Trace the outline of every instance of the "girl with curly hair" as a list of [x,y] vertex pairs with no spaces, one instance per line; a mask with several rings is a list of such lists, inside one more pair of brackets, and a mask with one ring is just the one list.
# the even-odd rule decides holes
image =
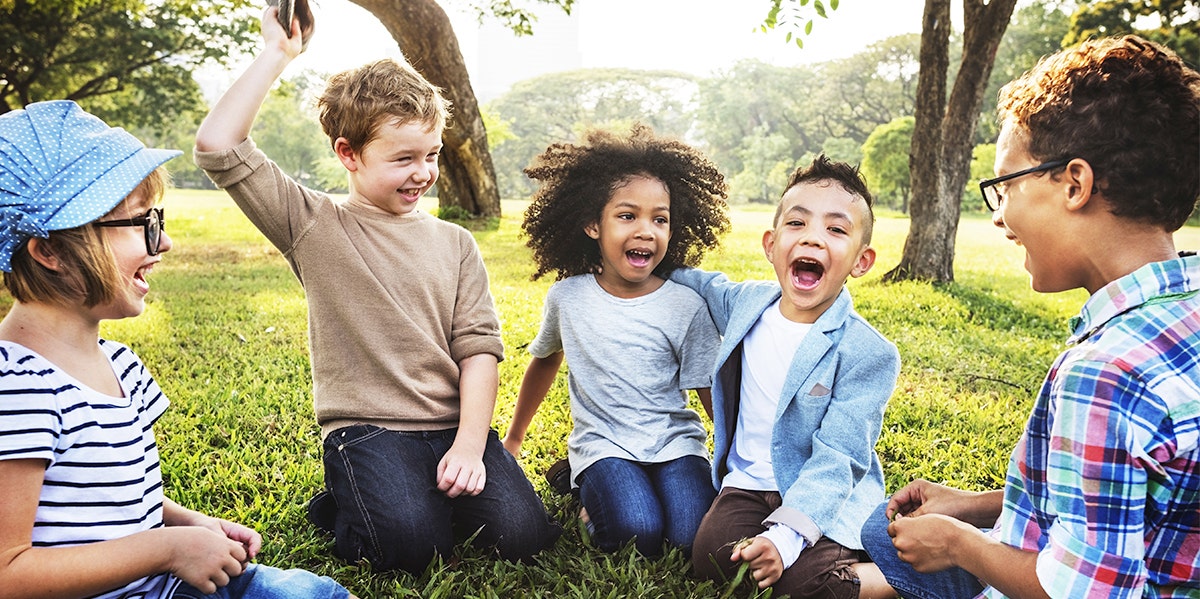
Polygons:
[[659,555],[665,544],[689,551],[698,526],[714,496],[704,428],[698,414],[689,408],[687,389],[694,389],[711,417],[709,389],[719,336],[703,300],[692,290],[664,279],[676,267],[695,266],[728,227],[724,177],[702,153],[679,141],[657,136],[647,126],[635,125],[627,135],[592,130],[582,144],[553,143],[524,173],[542,183],[526,213],[523,227],[537,267],[533,279],[554,271],[557,281],[547,293],[541,330],[528,347],[533,357],[525,374],[504,446],[517,457],[527,428],[554,381],[564,357],[569,363],[568,381],[573,430],[568,441],[569,481],[581,500],[589,531],[600,549],[613,552],[632,540],[642,555]]

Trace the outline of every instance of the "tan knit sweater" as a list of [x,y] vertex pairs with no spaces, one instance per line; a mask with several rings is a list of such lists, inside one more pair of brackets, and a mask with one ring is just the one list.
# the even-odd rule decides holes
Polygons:
[[226,190],[250,220],[283,254],[306,292],[315,413],[323,435],[353,423],[369,423],[395,430],[434,430],[456,427],[459,420],[459,360],[484,352],[504,358],[499,326],[480,252],[469,231],[418,211],[404,216],[382,215],[332,201],[328,196],[300,186],[277,167],[249,139],[231,150],[195,153],[195,161],[218,186]]

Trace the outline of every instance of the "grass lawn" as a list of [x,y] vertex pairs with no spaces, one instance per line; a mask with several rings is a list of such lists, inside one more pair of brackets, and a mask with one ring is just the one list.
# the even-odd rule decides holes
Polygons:
[[[135,320],[105,323],[102,334],[130,345],[148,364],[173,403],[157,427],[168,494],[179,503],[254,526],[264,533],[266,545],[259,562],[286,567],[304,567],[334,577],[362,597],[765,597],[745,583],[716,585],[690,579],[685,559],[676,551],[659,560],[643,560],[630,549],[607,555],[589,546],[577,527],[575,502],[553,495],[540,473],[566,453],[565,440],[570,427],[565,380],[560,376],[530,428],[521,462],[552,513],[567,527],[557,546],[527,565],[495,562],[468,548],[453,565],[434,564],[421,576],[372,572],[368,566],[342,563],[331,556],[332,539],[317,532],[303,517],[303,504],[321,485],[320,444],[311,405],[305,305],[301,289],[279,253],[266,243],[223,193],[172,190],[166,202],[168,230],[176,245],[152,276],[148,311]],[[858,311],[900,347],[903,366],[878,445],[890,492],[916,476],[976,490],[1000,487],[1006,463],[1046,369],[1063,347],[1067,322],[1087,296],[1081,291],[1042,296],[1029,290],[1022,252],[981,216],[965,216],[960,225],[954,284],[941,286],[919,283],[881,285],[879,277],[898,262],[909,221],[884,215],[876,225],[877,264],[871,273],[850,283]],[[532,264],[519,232],[524,203],[506,200],[498,229],[477,232],[503,326],[506,349],[494,426],[504,434],[528,358],[523,350],[536,334],[549,279],[531,283]],[[772,215],[770,207],[744,207],[732,211],[733,229],[703,267],[727,272],[733,279],[774,278],[759,243]],[[1179,248],[1200,249],[1200,229],[1188,228],[1176,236]],[[12,300],[0,294],[0,312]],[[363,305],[364,319],[376,308]]]

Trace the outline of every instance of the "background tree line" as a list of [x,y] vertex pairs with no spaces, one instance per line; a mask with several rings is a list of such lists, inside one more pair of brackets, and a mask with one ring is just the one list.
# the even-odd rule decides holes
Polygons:
[[[991,172],[997,126],[992,117],[997,89],[1033,65],[1039,57],[1085,38],[1133,31],[1166,44],[1194,62],[1200,54],[1200,3],[1195,0],[1032,0],[1012,13],[1013,0],[997,3],[964,0],[965,32],[949,31],[949,0],[926,0],[924,31],[877,41],[849,58],[801,67],[781,67],[748,60],[705,77],[658,71],[599,69],[549,74],[521,82],[484,106],[477,105],[447,19],[435,0],[353,0],[375,14],[393,34],[407,57],[419,56],[429,78],[446,88],[456,105],[455,123],[448,131],[439,192],[442,207],[459,207],[459,216],[499,214],[498,198],[528,198],[533,188],[520,170],[552,142],[569,140],[588,127],[626,127],[638,120],[703,148],[728,177],[733,202],[769,202],[778,196],[788,171],[819,152],[861,165],[882,206],[913,215],[914,233],[933,227],[929,236],[952,239],[959,213],[982,211],[973,182]],[[0,45],[0,113],[43,99],[68,98],[151,143],[190,150],[194,133],[207,108],[192,73],[203,64],[226,64],[256,44],[260,3],[247,0],[219,0],[200,4],[177,0],[0,0],[0,32],[9,43]],[[339,193],[346,182],[316,122],[311,99],[328,74],[307,73],[279,84],[264,107],[252,135],[292,175],[309,186]],[[471,4],[524,34],[531,31],[530,15],[507,0]],[[783,26],[780,15],[804,13],[802,0],[771,0],[765,26]],[[208,180],[185,159],[171,165],[180,187],[207,187]],[[931,250],[947,270],[926,277],[951,281],[952,247]],[[927,144],[946,142],[946,128],[967,126],[966,140],[940,150]],[[930,175],[948,168],[957,189],[928,189]],[[939,120],[948,103],[950,111],[970,105],[975,112],[951,121]],[[962,90],[955,83],[986,75],[991,76]],[[538,0],[568,10],[574,0]],[[931,218],[912,210],[942,204]],[[960,168],[962,143],[975,147]],[[958,94],[979,94],[980,100],[963,102]],[[921,90],[921,70],[942,75],[927,77]],[[942,141],[928,136],[935,126]],[[417,21],[429,27],[402,27]]]

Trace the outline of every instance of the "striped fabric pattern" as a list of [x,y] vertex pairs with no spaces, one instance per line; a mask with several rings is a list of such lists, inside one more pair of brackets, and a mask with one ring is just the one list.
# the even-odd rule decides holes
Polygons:
[[[1038,552],[1037,579],[1051,597],[1200,597],[1200,300],[1200,259],[1193,256],[1146,266],[1096,292],[1073,323],[1072,346],[1056,360],[1042,388],[1027,427],[1010,460],[1003,511],[994,534],[1006,544]],[[985,590],[986,597],[1002,596],[994,589]]]
[[[158,453],[152,426],[168,407],[168,401],[139,359],[127,346],[101,339],[100,345],[109,358],[126,396],[122,398],[109,397],[86,387],[40,356],[19,345],[0,341],[0,459],[44,459],[47,467],[33,530],[34,547],[70,546],[118,538],[162,526],[163,492]],[[106,598],[163,596],[174,580],[165,574],[133,582],[125,587],[99,596]]]

